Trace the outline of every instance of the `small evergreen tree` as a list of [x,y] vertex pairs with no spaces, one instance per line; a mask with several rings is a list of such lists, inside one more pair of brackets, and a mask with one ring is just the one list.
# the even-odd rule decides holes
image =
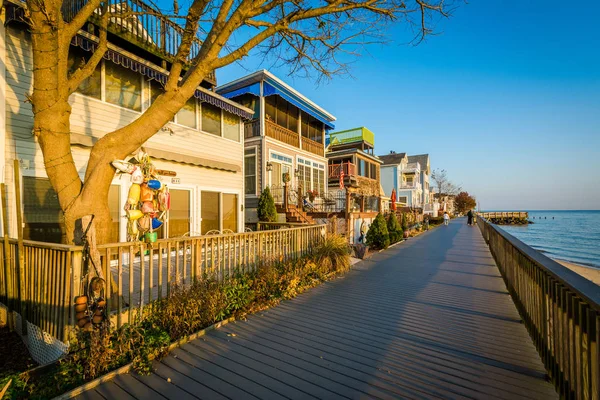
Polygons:
[[404,232],[408,230],[408,224],[406,214],[407,213],[403,213],[402,216],[402,223],[401,228],[402,226],[402,231]]
[[390,241],[392,244],[398,242],[402,237],[402,229],[394,212],[392,212],[389,217],[387,223],[388,232],[389,232]]
[[379,213],[371,225],[366,235],[366,243],[368,246],[380,249],[384,249],[388,247],[390,243],[390,239],[386,221],[383,215]]
[[259,199],[257,211],[258,215],[259,221],[266,222],[275,222],[277,218],[277,213],[275,203],[270,191],[268,185],[262,192]]

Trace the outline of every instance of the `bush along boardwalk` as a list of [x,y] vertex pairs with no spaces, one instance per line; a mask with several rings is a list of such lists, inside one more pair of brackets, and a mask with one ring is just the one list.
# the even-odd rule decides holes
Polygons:
[[81,329],[71,345],[72,352],[64,359],[35,375],[28,373],[7,375],[0,378],[0,389],[13,380],[5,396],[10,399],[41,399],[52,398],[129,363],[133,363],[133,368],[141,374],[151,373],[151,360],[165,356],[171,344],[217,322],[232,317],[240,318],[247,314],[273,306],[283,300],[292,298],[308,289],[348,271],[350,267],[349,247],[344,237],[329,235],[308,255],[295,261],[273,263],[259,265],[254,272],[244,273],[235,272],[227,279],[221,282],[208,275],[188,286],[175,287],[169,297],[153,303],[130,324],[125,324],[119,329],[112,329],[107,323],[92,329]]

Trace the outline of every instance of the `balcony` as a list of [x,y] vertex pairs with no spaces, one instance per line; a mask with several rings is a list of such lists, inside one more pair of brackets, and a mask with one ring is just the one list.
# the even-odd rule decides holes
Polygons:
[[[108,29],[110,33],[131,43],[146,51],[170,62],[173,61],[182,39],[184,29],[172,20],[163,15],[159,9],[152,5],[139,0],[109,0],[108,5],[110,12],[118,15],[110,19]],[[69,23],[87,2],[86,0],[69,0],[62,3],[62,14],[65,21]],[[202,43],[200,39],[195,37],[187,60],[191,62],[198,54]],[[205,80],[213,85],[216,85],[216,77],[213,71],[206,76]],[[91,22],[97,22],[99,16],[95,14],[90,18]],[[122,13],[135,14],[122,18],[117,16]]]
[[402,169],[402,172],[405,173],[419,173],[420,171],[420,165],[417,161],[416,163],[409,163],[405,165]]
[[346,163],[336,164],[332,164],[328,166],[328,175],[330,179],[339,179],[343,173],[344,176],[349,176],[356,175],[356,165],[347,161]]
[[[271,121],[267,120],[265,122],[265,134],[269,137],[287,144],[304,150],[323,157],[324,155],[324,148],[323,144],[305,137],[300,138],[299,134],[281,126]],[[260,136],[260,120],[255,120],[245,124],[244,131],[244,135],[245,139]]]
[[418,182],[404,182],[400,184],[399,188],[400,190],[404,189],[411,190],[420,190],[421,188],[421,184]]

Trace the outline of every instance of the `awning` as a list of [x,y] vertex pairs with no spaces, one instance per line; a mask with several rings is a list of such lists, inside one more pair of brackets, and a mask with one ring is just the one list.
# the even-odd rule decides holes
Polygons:
[[260,96],[260,82],[257,82],[252,84],[233,91],[227,93],[223,93],[222,96],[230,99],[244,94],[251,94],[258,97]]
[[315,118],[323,123],[327,130],[335,129],[335,126],[320,112],[313,107],[292,94],[284,87],[273,82],[274,83],[263,82],[263,96],[278,95],[297,107]]
[[[241,166],[216,160],[193,156],[154,148],[146,146],[142,146],[150,157],[163,160],[207,168],[216,169],[237,173],[242,171]],[[85,147],[92,147],[99,138],[81,134],[70,134],[70,141],[72,145],[79,145]]]
[[[164,84],[167,82],[168,74],[150,66],[145,63],[138,61],[111,48],[109,48],[102,58],[141,74]],[[194,97],[203,102],[206,102],[248,120],[253,118],[253,113],[246,111],[244,107],[235,105],[224,99],[219,95],[203,88],[199,88],[194,92]],[[95,41],[77,34],[71,41],[71,45],[79,47],[85,51],[94,52],[97,46]]]

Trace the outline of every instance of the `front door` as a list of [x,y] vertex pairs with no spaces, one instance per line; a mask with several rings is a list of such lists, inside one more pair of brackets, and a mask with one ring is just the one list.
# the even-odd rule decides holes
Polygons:
[[276,203],[283,203],[283,188],[284,184],[283,175],[287,173],[291,176],[291,165],[276,162],[272,162],[272,168],[270,182],[271,180],[271,188],[272,194]]
[[170,189],[171,203],[171,209],[169,210],[168,227],[168,237],[179,237],[191,231],[191,190],[183,189]]

